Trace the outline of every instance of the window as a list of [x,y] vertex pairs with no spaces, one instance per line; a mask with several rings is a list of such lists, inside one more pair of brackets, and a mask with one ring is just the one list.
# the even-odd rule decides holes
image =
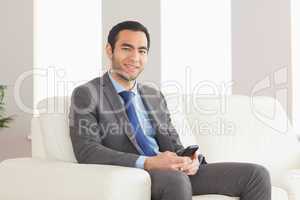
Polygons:
[[292,75],[293,103],[292,107],[293,111],[293,122],[294,126],[298,132],[300,129],[300,11],[299,13],[300,7],[300,2],[297,0],[292,0],[291,3],[291,12],[292,20],[291,18],[292,38]]
[[97,0],[83,1],[78,1],[66,0],[62,1],[58,0],[44,1],[36,0],[34,3],[34,89],[34,106],[42,99],[53,96],[66,96],[71,94],[73,88],[80,83],[92,79],[100,74],[101,64],[101,52],[102,48],[101,33],[102,28],[101,19],[101,1]]
[[186,94],[195,93],[198,85],[202,83],[205,91],[205,84],[209,88],[214,87],[218,87],[225,84],[227,88],[226,94],[231,93],[230,87],[227,85],[231,80],[231,0],[212,0],[208,1],[190,0],[185,1],[179,0],[161,0],[162,34],[162,90],[166,92],[175,91]]

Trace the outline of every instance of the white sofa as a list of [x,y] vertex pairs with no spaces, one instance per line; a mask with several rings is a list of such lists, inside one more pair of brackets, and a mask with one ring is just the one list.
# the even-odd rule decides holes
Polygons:
[[[279,103],[272,98],[262,97],[251,98],[244,96],[237,96],[233,95],[222,99],[197,98],[192,96],[183,96],[179,98],[168,98],[169,107],[173,117],[173,121],[180,134],[181,139],[184,145],[196,143],[200,145],[200,151],[206,156],[208,163],[229,161],[246,162],[252,162],[264,165],[270,172],[272,180],[272,200],[300,200],[300,146],[295,134],[290,126],[285,113]],[[6,160],[0,163],[0,200],[80,200],[84,199],[93,200],[118,200],[122,199],[133,200],[150,200],[150,193],[151,181],[147,172],[139,169],[105,165],[94,165],[78,164],[74,156],[68,132],[68,98],[56,98],[45,99],[39,105],[41,113],[32,119],[32,158],[19,158]],[[236,200],[240,198],[220,195],[195,195],[192,200]],[[42,110],[46,108],[47,114]]]

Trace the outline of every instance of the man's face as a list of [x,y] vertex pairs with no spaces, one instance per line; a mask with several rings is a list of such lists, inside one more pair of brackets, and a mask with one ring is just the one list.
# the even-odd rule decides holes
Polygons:
[[129,81],[135,80],[143,70],[145,65],[147,61],[148,54],[147,45],[147,39],[145,33],[140,31],[123,30],[118,33],[117,39],[113,53],[111,46],[108,44],[106,48],[108,56],[111,60],[112,64],[111,68],[112,68],[113,75],[117,76],[117,78]]

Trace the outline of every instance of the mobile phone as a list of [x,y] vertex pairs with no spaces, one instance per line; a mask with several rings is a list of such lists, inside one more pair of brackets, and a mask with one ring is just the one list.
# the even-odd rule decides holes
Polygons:
[[184,149],[177,152],[175,153],[179,156],[184,156],[191,157],[199,148],[199,146],[197,145],[192,145],[190,146],[189,146]]

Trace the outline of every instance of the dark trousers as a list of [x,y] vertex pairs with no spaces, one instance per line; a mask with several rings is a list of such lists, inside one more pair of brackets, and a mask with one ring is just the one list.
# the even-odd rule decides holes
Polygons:
[[192,195],[217,194],[226,195],[236,197],[240,197],[240,200],[271,200],[271,186],[269,173],[263,166],[249,163],[214,163],[210,164],[200,165],[198,172],[192,176],[188,176],[179,171],[166,171],[154,170],[149,172],[151,179],[151,200],[192,200]]

